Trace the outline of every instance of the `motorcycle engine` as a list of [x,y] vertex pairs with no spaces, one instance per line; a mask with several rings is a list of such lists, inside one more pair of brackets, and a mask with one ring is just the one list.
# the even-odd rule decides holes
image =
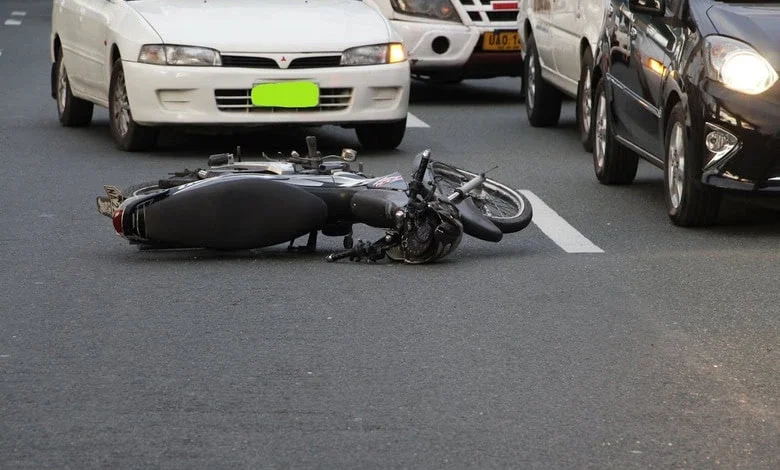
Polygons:
[[410,264],[420,264],[430,262],[445,257],[458,246],[462,237],[463,229],[462,225],[458,218],[457,210],[450,206],[438,203],[429,203],[427,209],[419,213],[407,215],[400,233],[401,242],[399,247],[388,254],[391,258],[401,260]]

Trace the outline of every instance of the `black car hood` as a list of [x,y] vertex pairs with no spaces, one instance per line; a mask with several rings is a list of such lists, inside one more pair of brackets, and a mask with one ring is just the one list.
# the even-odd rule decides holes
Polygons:
[[707,11],[707,15],[718,33],[722,35],[738,39],[749,44],[765,57],[776,70],[780,70],[780,1],[772,3],[729,3],[717,2]]

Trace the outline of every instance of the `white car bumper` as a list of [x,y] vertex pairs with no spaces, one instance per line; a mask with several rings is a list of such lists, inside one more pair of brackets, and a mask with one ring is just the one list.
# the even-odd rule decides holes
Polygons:
[[467,77],[521,75],[522,69],[521,58],[519,52],[489,52],[481,51],[482,34],[487,31],[504,30],[516,30],[516,28],[499,28],[488,26],[478,26],[458,24],[437,24],[395,20],[391,20],[393,27],[403,38],[408,51],[412,73],[440,73]]
[[[208,125],[319,124],[331,124],[335,125],[399,120],[406,117],[408,110],[410,79],[409,62],[385,65],[302,69],[277,69],[165,66],[152,65],[125,61],[123,65],[130,108],[135,121],[143,125],[187,124]],[[289,109],[256,107],[251,104],[250,94],[253,84],[285,80],[312,80],[320,85],[320,105],[316,108]]]

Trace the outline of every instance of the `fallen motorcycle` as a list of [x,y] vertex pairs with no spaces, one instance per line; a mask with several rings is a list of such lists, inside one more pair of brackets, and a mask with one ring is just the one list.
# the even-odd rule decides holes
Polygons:
[[[344,149],[340,155],[322,155],[313,136],[306,137],[307,156],[294,151],[287,157],[270,158],[263,153],[264,160],[244,161],[240,151],[209,156],[207,168],[177,172],[157,181],[134,185],[123,190],[111,185],[103,186],[107,196],[97,197],[98,212],[111,218],[116,234],[145,249],[203,248],[221,250],[256,249],[289,242],[289,250],[316,251],[317,234],[343,237],[344,250],[329,254],[326,259],[333,262],[342,259],[377,261],[385,258],[415,264],[431,262],[447,256],[458,246],[464,233],[485,241],[499,242],[504,234],[517,232],[525,228],[532,220],[532,206],[522,194],[490,178],[432,159],[430,149],[415,156],[413,176],[408,183],[399,172],[378,177],[366,176],[354,150]],[[357,223],[385,230],[385,234],[375,242],[353,241],[353,227]],[[308,234],[306,246],[294,246],[295,240]]]

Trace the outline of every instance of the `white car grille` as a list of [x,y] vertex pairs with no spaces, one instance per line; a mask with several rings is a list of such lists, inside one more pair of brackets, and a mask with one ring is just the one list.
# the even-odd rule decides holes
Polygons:
[[320,101],[318,107],[303,108],[261,107],[253,106],[251,100],[251,89],[215,89],[215,95],[216,103],[219,110],[223,112],[242,112],[246,113],[251,112],[263,113],[284,112],[330,112],[346,110],[350,104],[352,96],[352,88],[320,88]]
[[482,26],[515,27],[518,13],[518,1],[504,0],[453,0],[453,2],[460,3],[463,8],[467,13],[470,19],[476,26]]

